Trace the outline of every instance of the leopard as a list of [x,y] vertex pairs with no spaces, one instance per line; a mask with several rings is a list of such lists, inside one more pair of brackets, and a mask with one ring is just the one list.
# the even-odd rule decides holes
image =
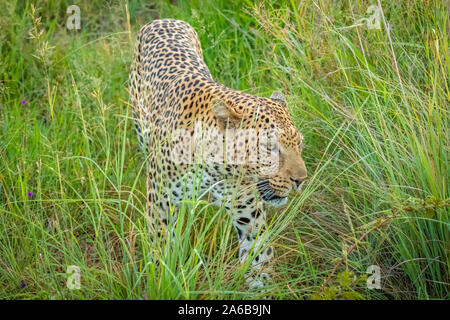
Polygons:
[[291,192],[300,193],[307,176],[307,170],[302,155],[304,137],[293,123],[285,96],[280,90],[275,90],[270,98],[257,96],[231,88],[214,80],[204,60],[200,40],[194,28],[185,21],[173,19],[156,19],[140,28],[134,47],[134,58],[129,76],[129,91],[135,128],[140,146],[145,153],[148,167],[147,180],[147,213],[151,218],[152,230],[159,235],[169,232],[167,227],[176,224],[177,212],[185,200],[199,195],[206,198],[212,205],[223,209],[229,216],[237,235],[239,262],[250,262],[247,281],[250,288],[263,288],[271,278],[271,266],[275,255],[273,245],[267,244],[267,213],[271,207],[278,208],[285,206]]

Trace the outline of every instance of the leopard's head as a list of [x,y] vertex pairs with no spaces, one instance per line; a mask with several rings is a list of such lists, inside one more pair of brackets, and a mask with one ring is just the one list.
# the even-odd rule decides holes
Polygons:
[[285,204],[290,191],[300,191],[303,183],[307,176],[307,170],[302,155],[303,137],[291,120],[284,96],[278,92],[274,92],[270,99],[250,96],[246,94],[242,97],[226,100],[216,100],[213,107],[217,123],[223,132],[233,132],[234,139],[228,145],[226,150],[228,157],[234,155],[241,167],[245,168],[244,174],[252,178],[262,199],[273,206],[280,206]]

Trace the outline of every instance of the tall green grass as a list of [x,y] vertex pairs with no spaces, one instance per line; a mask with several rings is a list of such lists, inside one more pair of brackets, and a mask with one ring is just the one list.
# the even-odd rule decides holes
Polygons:
[[[169,17],[186,20],[199,32],[206,62],[214,78],[228,86],[266,97],[279,88],[286,93],[292,118],[305,137],[304,157],[311,177],[303,194],[293,198],[284,210],[271,212],[269,237],[276,245],[275,280],[268,290],[277,299],[344,298],[386,299],[448,299],[450,282],[448,157],[449,141],[449,9],[443,1],[382,1],[381,29],[370,29],[361,21],[372,2],[348,1],[267,1],[255,4],[250,1],[183,1],[150,3],[146,1],[76,1],[81,10],[82,29],[77,31],[65,29],[67,1],[17,1],[0,2],[0,297],[10,299],[62,298],[67,299],[230,299],[259,297],[246,288],[244,276],[248,266],[238,264],[236,238],[224,209],[213,207],[199,197],[185,202],[174,234],[165,245],[150,242],[146,211],[145,156],[138,148],[128,103],[127,81],[132,55],[133,42],[139,27],[155,18]],[[363,277],[370,264],[381,267],[382,289],[367,289]],[[68,265],[81,267],[81,290],[69,290],[66,285]]]

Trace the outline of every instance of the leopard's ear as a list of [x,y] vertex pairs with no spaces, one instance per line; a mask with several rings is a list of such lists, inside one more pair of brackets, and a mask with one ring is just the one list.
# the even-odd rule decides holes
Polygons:
[[240,126],[242,118],[242,114],[237,113],[231,106],[221,99],[216,99],[212,101],[212,109],[215,114],[218,124],[221,129],[233,128],[237,128]]
[[270,98],[275,101],[284,105],[287,105],[286,100],[284,96],[281,92],[277,91],[273,92]]

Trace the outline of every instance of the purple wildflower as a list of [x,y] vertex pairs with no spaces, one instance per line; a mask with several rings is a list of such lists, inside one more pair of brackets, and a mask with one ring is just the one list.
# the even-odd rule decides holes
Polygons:
[[31,192],[29,192],[27,193],[28,197],[33,197],[35,194]]
[[23,103],[23,105],[27,103],[27,101],[26,100],[22,100],[21,103],[22,105]]
[[21,288],[25,288],[27,286],[25,282],[22,280],[20,284]]

